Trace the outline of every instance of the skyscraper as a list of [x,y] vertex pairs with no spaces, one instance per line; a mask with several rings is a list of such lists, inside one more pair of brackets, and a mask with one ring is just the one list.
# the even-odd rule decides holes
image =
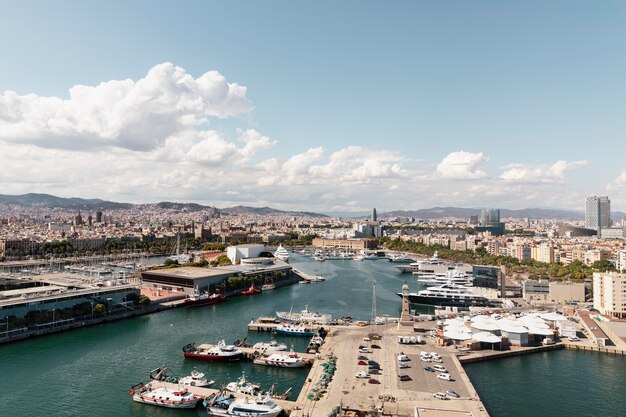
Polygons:
[[608,196],[591,196],[586,199],[585,214],[585,227],[599,231],[603,228],[609,228],[611,223],[610,218],[610,201]]
[[501,222],[500,221],[500,209],[481,209],[480,218],[480,226],[486,226]]
[[377,213],[376,208],[373,208],[372,214],[371,217],[371,221],[373,222],[377,221]]

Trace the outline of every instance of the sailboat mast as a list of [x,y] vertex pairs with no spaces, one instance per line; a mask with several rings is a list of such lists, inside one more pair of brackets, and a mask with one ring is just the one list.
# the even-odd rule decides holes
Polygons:
[[374,323],[376,319],[377,312],[376,311],[376,281],[374,281],[373,284],[373,289],[372,308],[372,323]]

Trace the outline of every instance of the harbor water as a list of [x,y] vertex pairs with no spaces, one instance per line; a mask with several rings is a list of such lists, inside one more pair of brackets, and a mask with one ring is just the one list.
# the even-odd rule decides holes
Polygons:
[[[413,291],[418,289],[411,275],[398,273],[391,262],[384,260],[359,261],[343,260],[319,262],[293,253],[289,263],[306,273],[326,276],[326,281],[280,288],[256,296],[236,297],[217,305],[193,308],[178,308],[159,313],[0,346],[0,416],[22,417],[113,416],[190,416],[194,412],[165,409],[133,402],[128,393],[131,385],[148,379],[148,373],[154,368],[166,366],[178,376],[186,375],[195,368],[217,381],[216,386],[237,379],[244,370],[247,378],[267,388],[275,382],[279,392],[294,387],[293,400],[297,397],[309,369],[282,369],[255,365],[246,362],[223,364],[184,359],[180,348],[189,342],[214,343],[223,338],[229,343],[247,336],[247,343],[270,339],[270,333],[247,332],[246,324],[257,317],[274,315],[276,311],[299,311],[307,304],[310,310],[331,313],[334,317],[351,316],[356,320],[370,320],[372,313],[372,283],[376,281],[377,315],[399,316],[400,300],[396,294],[407,279]],[[626,396],[622,379],[626,372],[626,359],[598,354],[560,351],[468,365],[468,372],[492,417],[537,415],[602,416],[625,415],[615,410],[615,405]],[[303,351],[309,338],[275,337],[279,341],[294,346],[294,350]],[[597,407],[590,412],[589,403]],[[198,409],[196,415],[207,415]]]

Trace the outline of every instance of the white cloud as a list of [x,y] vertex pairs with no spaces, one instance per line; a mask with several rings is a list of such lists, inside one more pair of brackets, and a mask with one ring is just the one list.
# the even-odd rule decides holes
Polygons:
[[306,152],[292,156],[283,164],[282,168],[285,174],[291,176],[305,174],[308,172],[312,164],[323,156],[323,147],[309,148]]
[[466,180],[483,178],[487,176],[487,174],[479,169],[483,165],[488,161],[487,157],[483,156],[483,153],[474,153],[462,151],[457,151],[449,154],[437,165],[436,172],[444,178],[456,180]]
[[550,165],[543,164],[541,165],[536,165],[512,164],[504,167],[505,171],[500,175],[500,179],[506,182],[548,183],[563,182],[568,171],[574,170],[587,165],[588,161],[569,161],[559,160]]
[[151,68],[145,77],[135,82],[129,79],[104,82],[96,86],[77,85],[69,89],[69,98],[42,97],[35,94],[19,95],[12,91],[5,91],[0,97],[0,140],[24,144],[34,144],[42,147],[64,149],[88,149],[108,147],[117,147],[141,151],[149,151],[161,146],[167,138],[183,131],[206,124],[210,117],[225,118],[248,112],[253,108],[246,96],[246,88],[237,84],[230,83],[218,72],[212,70],[195,79],[182,68],[169,63],[163,63]]

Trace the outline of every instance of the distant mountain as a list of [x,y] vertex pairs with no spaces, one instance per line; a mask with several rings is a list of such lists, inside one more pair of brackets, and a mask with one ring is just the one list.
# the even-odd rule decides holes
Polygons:
[[299,216],[322,217],[328,217],[327,215],[318,213],[297,211],[285,211],[272,208],[268,207],[256,207],[244,206],[240,205],[233,207],[220,209],[222,212],[232,214],[240,215],[245,214],[268,215],[286,215]]
[[160,202],[155,205],[162,209],[170,209],[184,211],[200,211],[209,209],[213,209],[213,207],[200,205],[195,203],[188,203],[166,202]]
[[119,209],[127,209],[132,207],[133,204],[112,202],[99,199],[65,198],[55,196],[47,194],[28,193],[23,195],[0,195],[0,203],[11,204],[25,206],[56,207],[70,209],[102,209],[106,210]]
[[[480,209],[474,208],[444,207],[433,207],[435,208],[405,211],[401,210],[381,213],[379,217],[412,217],[426,219],[433,219],[450,217],[461,218],[468,218],[474,215],[480,215]],[[502,218],[518,218],[572,220],[578,220],[584,218],[584,213],[580,211],[553,209],[528,208],[519,210],[500,209],[500,214]],[[611,215],[615,216],[615,212]]]

